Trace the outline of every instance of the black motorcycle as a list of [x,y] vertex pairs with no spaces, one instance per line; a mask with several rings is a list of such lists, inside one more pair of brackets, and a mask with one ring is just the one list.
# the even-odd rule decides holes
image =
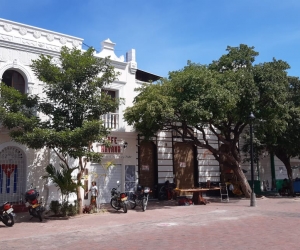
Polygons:
[[117,188],[112,188],[111,193],[111,202],[110,200],[111,207],[118,211],[119,210],[122,208],[125,214],[126,212],[127,214],[127,197],[126,193],[122,193],[119,191],[119,187],[120,185],[118,180],[117,183],[118,184]]
[[25,202],[26,207],[28,207],[29,214],[33,217],[35,217],[39,219],[41,221],[43,220],[42,215],[42,214],[45,210],[45,209],[41,202],[38,201],[39,193],[35,188],[28,190],[25,194],[25,198],[26,204]]
[[149,194],[151,191],[149,187],[144,187],[140,185],[138,185],[137,188],[136,193],[132,194],[130,199],[129,201],[131,208],[132,209],[133,209],[137,206],[141,206],[143,211],[146,211],[147,206],[149,197]]
[[12,212],[14,211],[11,204],[8,202],[3,202],[5,203],[1,206],[0,207],[0,219],[6,226],[11,227],[13,226],[15,222],[14,220],[15,214]]

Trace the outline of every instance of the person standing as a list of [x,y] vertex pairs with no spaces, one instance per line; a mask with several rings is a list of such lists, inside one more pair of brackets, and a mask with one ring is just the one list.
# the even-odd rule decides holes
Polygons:
[[97,208],[97,204],[96,200],[98,195],[98,189],[96,185],[96,183],[94,180],[92,183],[92,187],[89,189],[90,190],[85,193],[88,194],[86,193],[91,192],[91,197],[90,204],[93,208],[93,209]]

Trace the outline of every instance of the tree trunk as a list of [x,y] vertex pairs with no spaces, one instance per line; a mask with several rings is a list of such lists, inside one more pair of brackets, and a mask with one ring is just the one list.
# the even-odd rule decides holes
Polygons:
[[[233,144],[231,147],[228,145],[222,144],[219,149],[221,153],[219,159],[219,161],[220,165],[225,166],[228,168],[233,170],[236,177],[246,198],[250,198],[252,190],[240,166],[240,156],[238,151],[237,151],[235,146]],[[234,154],[237,157],[233,157]]]
[[233,170],[235,174],[236,175],[239,182],[240,182],[241,188],[246,198],[250,198],[252,190],[247,179],[240,166],[236,167],[234,167]]
[[[78,214],[82,214],[83,212],[83,207],[81,193],[81,186],[77,186],[76,192],[77,196],[78,208]],[[77,175],[77,180],[78,184],[81,183],[81,179],[83,174],[83,171],[79,170],[78,174]]]
[[294,180],[293,179],[292,170],[290,162],[288,162],[287,166],[285,163],[285,167],[286,167],[289,180],[290,188],[290,195],[294,195],[294,191],[293,184]]
[[290,195],[294,195],[293,181],[293,177],[292,170],[290,162],[290,157],[286,156],[288,155],[277,153],[275,152],[276,157],[277,157],[282,161],[286,168],[289,180],[290,190]]

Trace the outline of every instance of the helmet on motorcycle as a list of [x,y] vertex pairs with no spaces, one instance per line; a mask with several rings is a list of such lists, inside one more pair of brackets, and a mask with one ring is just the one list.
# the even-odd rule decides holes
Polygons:
[[143,187],[141,185],[137,185],[137,191],[140,191],[138,192],[142,191]]
[[116,194],[116,188],[112,188],[111,193],[112,196]]
[[28,190],[25,194],[25,198],[26,202],[28,200],[33,200],[38,198],[39,194],[40,193],[35,190],[35,189],[32,189]]

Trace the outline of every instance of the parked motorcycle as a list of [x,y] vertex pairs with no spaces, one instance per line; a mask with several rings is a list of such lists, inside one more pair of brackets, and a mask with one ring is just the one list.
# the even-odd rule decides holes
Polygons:
[[119,191],[119,187],[120,185],[118,180],[117,183],[117,188],[112,188],[111,193],[111,199],[110,203],[112,207],[113,208],[117,210],[123,209],[124,213],[127,213],[127,197],[126,193],[122,193]]
[[151,191],[149,187],[144,187],[138,184],[137,189],[135,194],[132,194],[131,198],[129,201],[131,208],[133,209],[137,206],[141,206],[143,211],[146,211],[147,203],[148,205],[149,194]]
[[12,212],[14,211],[11,204],[8,202],[3,202],[5,203],[1,206],[0,207],[0,219],[6,226],[11,227],[13,226],[15,222],[14,220],[15,214]]
[[161,200],[171,200],[173,197],[174,192],[173,194],[173,192],[176,186],[174,183],[171,183],[167,180],[160,189],[158,195],[158,199]]
[[41,221],[43,220],[42,215],[42,214],[45,210],[44,206],[38,201],[39,193],[35,188],[32,188],[25,193],[25,198],[26,204],[25,202],[26,207],[28,207],[30,215],[37,218]]

